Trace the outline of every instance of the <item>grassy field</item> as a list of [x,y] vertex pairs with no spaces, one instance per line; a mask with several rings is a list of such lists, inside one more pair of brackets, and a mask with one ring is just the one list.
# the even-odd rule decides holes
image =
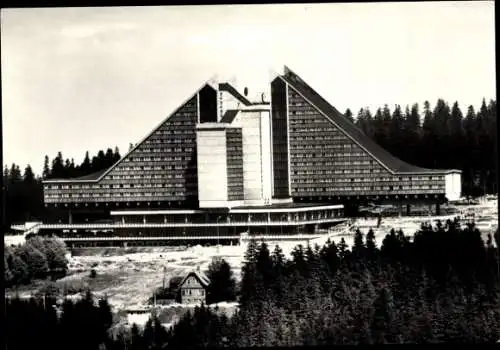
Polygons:
[[[87,249],[87,251],[79,251],[69,259],[69,272],[67,276],[54,282],[38,281],[18,288],[5,290],[7,295],[12,295],[17,292],[22,296],[34,295],[49,283],[62,294],[74,295],[89,289],[98,297],[106,295],[110,303],[116,311],[145,305],[152,295],[154,290],[166,283],[174,276],[181,276],[199,266],[202,270],[206,270],[216,252],[215,248],[187,248],[183,250],[166,248],[106,249]],[[225,257],[235,270],[235,277],[239,276],[240,260],[233,257]],[[91,270],[95,270],[95,276],[91,277]]]

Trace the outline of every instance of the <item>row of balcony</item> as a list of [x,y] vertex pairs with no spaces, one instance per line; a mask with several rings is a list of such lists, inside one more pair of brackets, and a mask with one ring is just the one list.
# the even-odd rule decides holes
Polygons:
[[84,229],[89,230],[131,228],[161,228],[176,227],[180,228],[187,227],[239,227],[262,226],[291,226],[317,224],[342,222],[346,219],[340,218],[326,218],[322,219],[319,219],[303,221],[263,221],[239,222],[200,223],[124,223],[102,224],[44,224],[40,225],[39,229]]

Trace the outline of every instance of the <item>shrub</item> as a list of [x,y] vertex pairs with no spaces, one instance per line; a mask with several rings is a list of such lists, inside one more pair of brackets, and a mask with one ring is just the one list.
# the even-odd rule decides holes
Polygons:
[[46,283],[37,291],[37,296],[56,297],[60,295],[62,291],[61,286],[54,282],[50,281]]

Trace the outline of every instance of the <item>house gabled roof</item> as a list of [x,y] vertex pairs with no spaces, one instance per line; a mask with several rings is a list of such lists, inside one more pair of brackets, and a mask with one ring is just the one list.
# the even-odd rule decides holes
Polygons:
[[210,285],[210,281],[208,277],[202,272],[197,270],[195,270],[190,272],[182,279],[183,280],[179,283],[179,287],[183,288],[182,287],[185,282],[190,276],[194,276],[200,283],[202,286],[206,288],[207,287]]
[[399,159],[391,154],[372,140],[366,135],[353,123],[328,102],[301,78],[287,67],[285,66],[284,74],[278,77],[284,81],[294,90],[307,100],[322,114],[334,124],[358,145],[370,154],[383,166],[393,173],[415,173],[438,174],[453,172],[460,172],[457,170],[445,170],[429,169],[415,166],[407,163]]

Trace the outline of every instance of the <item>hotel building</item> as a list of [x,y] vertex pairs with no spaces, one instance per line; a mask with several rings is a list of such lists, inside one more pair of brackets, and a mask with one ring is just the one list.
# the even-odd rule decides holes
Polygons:
[[69,242],[91,241],[100,244],[153,241],[158,244],[181,239],[204,240],[236,240],[241,233],[281,235],[312,232],[319,227],[328,227],[342,221],[345,213],[366,202],[395,202],[409,213],[412,203],[433,203],[439,211],[439,203],[460,198],[461,174],[459,170],[437,170],[420,168],[401,161],[376,144],[323,98],[296,74],[286,67],[283,74],[277,75],[271,83],[270,101],[251,101],[228,83],[205,83],[114,165],[97,173],[74,179],[52,179],[44,181],[44,202],[50,214],[39,229],[41,233],[56,233]]

